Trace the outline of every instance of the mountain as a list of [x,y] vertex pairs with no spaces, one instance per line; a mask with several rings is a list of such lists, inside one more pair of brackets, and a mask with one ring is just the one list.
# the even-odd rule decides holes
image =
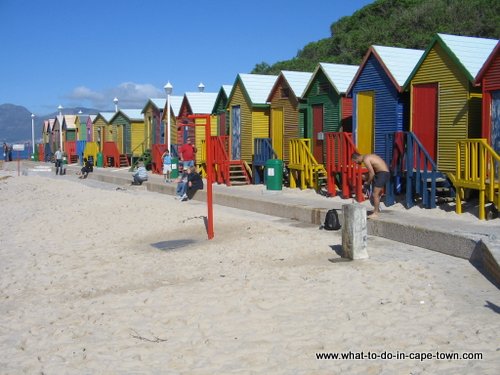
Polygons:
[[346,16],[331,24],[330,29],[331,37],[309,43],[290,60],[281,61],[271,65],[265,62],[257,63],[251,73],[262,74],[279,74],[280,70],[313,71],[319,62],[347,64],[359,64],[370,45],[378,45],[418,49],[426,49],[436,33],[440,33],[498,39],[500,32],[500,0],[376,0],[357,11],[351,16]]
[[[31,111],[22,106],[11,104],[0,104],[0,143],[6,142],[9,143],[18,143],[31,142],[32,137],[31,128]],[[55,112],[42,116],[37,116],[35,119],[35,143],[41,139],[42,128],[44,120],[55,117],[59,113]],[[83,114],[97,114],[100,110],[81,107],[76,107],[74,108],[64,108],[63,114],[78,114],[81,110]]]

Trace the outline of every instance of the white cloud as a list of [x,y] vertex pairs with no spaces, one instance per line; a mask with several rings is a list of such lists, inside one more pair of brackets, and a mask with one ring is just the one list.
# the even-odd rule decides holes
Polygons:
[[123,82],[116,87],[104,89],[102,92],[95,91],[84,86],[80,86],[73,89],[71,93],[67,95],[68,99],[74,101],[76,105],[86,105],[86,103],[97,109],[109,109],[114,107],[113,100],[116,96],[119,100],[119,107],[124,108],[133,108],[142,109],[149,98],[164,97],[163,91],[150,84],[142,84],[131,82]]

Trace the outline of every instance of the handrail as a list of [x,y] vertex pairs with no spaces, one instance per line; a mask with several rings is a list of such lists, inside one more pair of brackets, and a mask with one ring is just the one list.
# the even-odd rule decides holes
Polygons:
[[317,162],[312,153],[310,147],[311,143],[311,139],[305,138],[290,139],[290,157],[288,165],[290,172],[290,188],[296,188],[296,179],[295,172],[300,176],[300,188],[304,189],[307,187],[314,187],[318,188],[319,183],[318,178],[318,172],[326,173],[325,167]]
[[278,159],[278,157],[272,146],[271,138],[254,138],[254,155],[253,164],[260,166],[264,165],[270,159]]
[[[103,149],[102,153],[104,158],[106,158],[111,155],[114,159],[114,167],[119,167],[120,160],[120,156],[119,151],[115,142],[111,141],[105,141],[103,145]],[[104,162],[104,166],[108,163]]]
[[[418,138],[413,132],[399,132],[390,132],[385,134],[386,144],[390,146],[386,148],[385,160],[390,167],[392,176],[402,177],[406,177],[406,207],[409,208],[414,205],[414,201],[413,197],[415,193],[421,196],[423,206],[427,208],[436,208],[436,195],[437,179],[440,175],[436,163]],[[387,184],[386,199],[386,204],[390,204],[394,202],[396,191],[392,178]],[[428,187],[430,181],[430,192]]]
[[456,144],[456,166],[453,181],[456,187],[460,188],[462,194],[457,194],[456,203],[456,214],[462,213],[461,201],[464,188],[474,189],[479,191],[479,219],[485,220],[485,206],[486,200],[493,202],[499,209],[500,203],[500,195],[499,191],[500,187],[499,179],[500,173],[500,157],[484,138],[459,140]]
[[347,132],[325,132],[327,143],[327,187],[330,195],[336,196],[335,180],[334,182],[335,175],[340,174],[342,187],[342,194],[344,198],[351,197],[353,193],[357,201],[360,202],[364,201],[362,174],[367,170],[362,166],[352,161],[352,154],[358,151],[352,139],[352,134]]

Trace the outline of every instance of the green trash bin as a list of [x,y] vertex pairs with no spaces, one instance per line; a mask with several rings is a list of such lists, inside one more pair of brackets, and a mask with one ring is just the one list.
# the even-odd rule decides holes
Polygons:
[[282,190],[283,172],[283,161],[278,159],[268,159],[265,165],[265,182],[267,190]]
[[99,167],[103,167],[103,155],[100,151],[98,154],[97,152],[97,161],[96,166]]
[[172,171],[171,172],[171,178],[174,179],[178,177],[179,175],[179,170],[178,166],[179,160],[177,157],[172,157],[171,160]]

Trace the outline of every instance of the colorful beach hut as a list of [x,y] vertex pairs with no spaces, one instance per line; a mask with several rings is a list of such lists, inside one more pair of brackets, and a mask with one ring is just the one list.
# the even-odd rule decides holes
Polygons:
[[119,109],[110,120],[109,124],[116,135],[115,141],[120,154],[125,154],[130,158],[136,158],[142,155],[147,148],[144,117],[141,109]]
[[219,91],[213,108],[212,113],[217,116],[217,136],[227,136],[229,129],[229,117],[228,113],[227,108],[228,99],[232,89],[232,85],[222,85]]
[[196,119],[193,121],[187,117],[191,115],[211,115],[211,135],[217,135],[217,117],[211,114],[217,97],[217,93],[205,92],[201,90],[204,88],[200,83],[200,92],[185,92],[183,100],[179,112],[177,123],[183,136],[178,138],[179,144],[180,145],[186,142],[188,137],[194,138],[194,144],[198,151],[196,155],[196,164],[201,164],[204,156],[201,151],[203,148],[205,137],[205,128],[202,126],[182,126],[187,124],[198,125],[206,124],[204,119]]
[[[57,115],[54,120],[54,123],[52,128],[53,130],[52,132],[53,136],[54,148],[54,152],[59,149],[61,149],[61,151],[64,151],[64,139],[62,131],[63,127],[64,120],[64,116],[62,115]],[[62,137],[62,141],[61,143],[61,139]]]
[[405,131],[409,129],[409,93],[403,90],[404,84],[420,59],[424,51],[420,50],[380,46],[374,45],[369,48],[360,66],[347,91],[347,95],[353,99],[353,136],[359,152],[366,154],[374,152],[383,157],[387,148],[385,137],[386,132]]
[[227,109],[230,117],[230,128],[229,132],[230,136],[230,158],[233,160],[241,160],[251,164],[254,151],[254,138],[269,138],[270,106],[267,101],[270,92],[278,77],[273,75],[244,74],[240,72],[237,76],[228,99]]
[[282,160],[287,164],[289,160],[289,144],[291,139],[300,137],[299,129],[300,117],[299,105],[305,89],[312,76],[312,72],[281,71],[267,99],[270,104],[270,136],[273,149],[278,159]]
[[146,141],[146,149],[151,149],[153,144],[163,143],[162,130],[162,118],[164,109],[166,105],[166,99],[160,98],[150,98],[147,102],[142,111],[144,118],[145,128],[145,132],[144,136]]
[[497,44],[493,51],[476,78],[475,84],[482,86],[483,102],[482,127],[482,138],[486,138],[495,151],[500,155],[500,43]]
[[311,139],[311,146],[313,155],[317,162],[321,164],[324,163],[325,157],[324,132],[337,132],[341,130],[345,130],[350,131],[352,126],[352,99],[345,96],[345,94],[357,71],[360,66],[339,64],[319,63],[311,77],[304,91],[303,96],[304,102],[301,106],[305,113],[303,117],[303,122],[300,126],[301,137]]
[[93,130],[92,137],[97,146],[98,151],[102,153],[104,142],[109,141],[113,142],[114,141],[112,128],[109,125],[111,119],[115,114],[115,112],[99,112],[96,116],[93,121],[92,130]]
[[479,71],[497,44],[499,40],[442,34],[437,34],[433,39],[405,83],[404,88],[410,90],[411,100],[410,129],[415,134],[427,151],[431,158],[437,162],[438,169],[444,172],[451,172],[455,170],[456,158],[456,142],[468,138],[478,138],[481,134],[481,113],[482,95],[481,88],[473,85]]

